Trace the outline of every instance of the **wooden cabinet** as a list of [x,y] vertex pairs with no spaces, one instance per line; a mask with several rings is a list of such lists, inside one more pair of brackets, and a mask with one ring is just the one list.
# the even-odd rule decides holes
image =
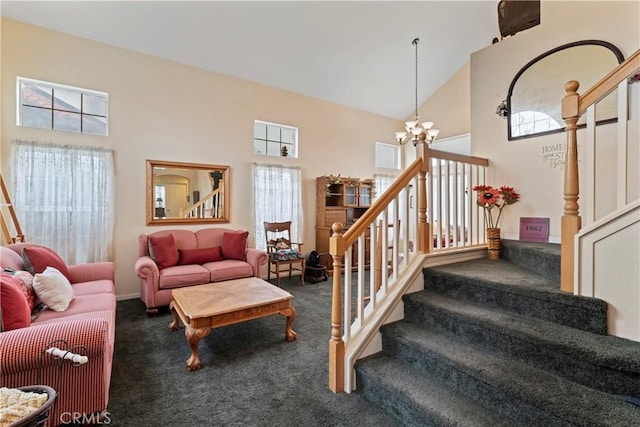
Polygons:
[[[336,222],[342,224],[345,232],[358,218],[364,214],[372,202],[374,185],[372,179],[346,178],[329,175],[316,178],[316,249],[321,255],[322,262],[330,273],[332,269],[332,260],[329,254],[329,239],[332,234],[331,225]],[[353,265],[357,265],[357,243],[353,249]],[[365,254],[368,263],[369,254],[368,238],[365,245]]]

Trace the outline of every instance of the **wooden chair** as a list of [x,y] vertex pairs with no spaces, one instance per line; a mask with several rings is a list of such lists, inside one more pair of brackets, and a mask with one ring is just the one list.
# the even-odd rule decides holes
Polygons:
[[[267,250],[269,258],[268,263],[268,280],[270,280],[271,272],[275,273],[277,286],[280,286],[280,272],[288,272],[289,279],[294,271],[300,271],[300,276],[301,284],[304,285],[305,257],[301,251],[302,243],[292,242],[290,235],[291,221],[285,222],[264,222],[265,235],[267,246]],[[280,270],[284,265],[288,265],[288,269]]]

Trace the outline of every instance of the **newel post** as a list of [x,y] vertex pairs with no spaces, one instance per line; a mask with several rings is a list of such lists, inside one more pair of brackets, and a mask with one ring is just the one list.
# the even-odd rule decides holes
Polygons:
[[562,115],[566,125],[566,138],[564,173],[564,196],[563,215],[561,221],[561,290],[573,293],[574,287],[574,239],[581,227],[581,220],[578,203],[579,193],[577,138],[576,134],[579,115],[579,96],[577,92],[580,84],[573,79],[565,84],[565,95],[562,102]]
[[427,220],[427,202],[426,175],[429,171],[431,163],[429,149],[428,145],[425,140],[425,135],[424,133],[419,136],[419,139],[416,148],[417,157],[422,159],[422,162],[418,178],[417,198],[418,214],[418,227],[417,231],[418,241],[418,250],[423,253],[427,253],[431,252],[431,225]]
[[331,338],[329,342],[329,387],[332,392],[341,394],[344,390],[344,364],[345,346],[342,336],[342,311],[341,282],[342,260],[345,251],[342,234],[343,229],[343,225],[339,223],[333,223],[332,228],[333,233],[330,239],[330,251],[333,261],[333,286],[332,291]]

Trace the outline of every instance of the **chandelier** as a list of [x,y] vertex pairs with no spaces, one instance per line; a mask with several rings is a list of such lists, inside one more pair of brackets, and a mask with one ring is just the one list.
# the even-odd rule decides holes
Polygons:
[[419,38],[415,38],[412,42],[415,47],[415,77],[416,81],[415,88],[415,115],[413,120],[405,122],[405,127],[406,131],[395,133],[397,141],[401,145],[403,145],[410,140],[412,141],[415,147],[419,141],[425,141],[429,144],[435,140],[439,132],[437,129],[432,129],[433,122],[426,122],[420,123],[418,112],[418,48]]

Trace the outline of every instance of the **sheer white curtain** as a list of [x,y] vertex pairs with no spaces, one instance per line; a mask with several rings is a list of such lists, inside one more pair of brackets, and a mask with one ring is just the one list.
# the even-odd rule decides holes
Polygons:
[[112,150],[94,147],[63,145],[51,143],[11,140],[12,188],[13,192],[12,201],[27,241],[42,244],[56,250],[68,264],[112,260],[115,207],[115,176]]
[[291,239],[295,242],[302,242],[303,234],[302,178],[300,168],[268,164],[261,164],[253,163],[254,198],[254,232],[257,248],[266,249],[264,226],[264,221],[275,222],[292,221],[291,230]]
[[393,182],[397,177],[393,175],[374,174],[375,195],[375,199],[379,198],[383,193]]

